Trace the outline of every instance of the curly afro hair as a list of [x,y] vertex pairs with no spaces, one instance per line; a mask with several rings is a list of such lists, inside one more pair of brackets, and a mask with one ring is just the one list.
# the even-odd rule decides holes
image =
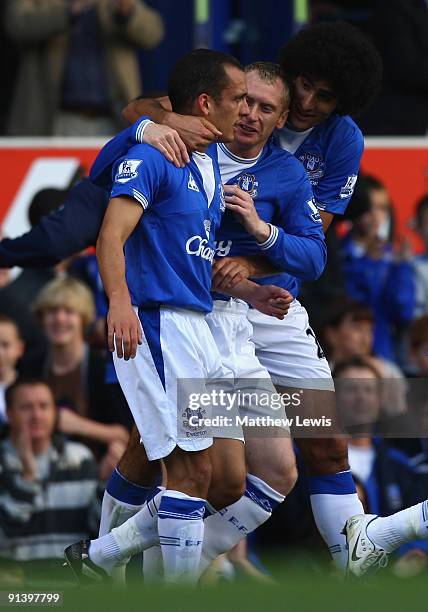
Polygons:
[[382,61],[378,52],[374,46],[361,31],[345,22],[337,21],[317,24],[303,28],[280,49],[279,61],[289,81],[300,75],[314,79],[327,81],[332,88],[338,100],[337,113],[344,115],[348,114],[356,115],[368,108],[378,93],[381,84],[382,68]]

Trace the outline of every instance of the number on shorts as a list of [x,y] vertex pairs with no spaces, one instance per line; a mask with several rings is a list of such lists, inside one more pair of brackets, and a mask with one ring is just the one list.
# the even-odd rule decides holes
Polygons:
[[314,340],[317,346],[317,354],[319,359],[324,359],[325,355],[321,346],[312,328],[308,327],[306,331],[306,335],[309,336],[313,337]]

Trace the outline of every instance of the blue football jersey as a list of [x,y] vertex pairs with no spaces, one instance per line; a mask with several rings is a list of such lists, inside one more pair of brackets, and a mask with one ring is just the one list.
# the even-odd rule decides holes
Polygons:
[[153,308],[164,305],[206,312],[212,310],[212,300],[210,292],[214,249],[214,237],[224,209],[224,197],[217,163],[210,155],[194,153],[189,164],[184,168],[177,168],[167,161],[160,152],[148,145],[140,144],[133,147],[113,165],[113,184],[110,197],[128,196],[138,201],[144,209],[143,216],[125,244],[126,277],[133,305],[144,308]]
[[[260,284],[273,284],[283,287],[296,296],[298,292],[299,284],[297,278],[310,280],[318,277],[324,269],[326,258],[326,249],[322,223],[318,210],[313,201],[313,193],[304,169],[294,156],[269,142],[256,162],[247,169],[242,169],[243,164],[223,145],[218,145],[222,153],[229,157],[228,164],[235,162],[237,167],[237,175],[228,180],[226,184],[237,184],[252,196],[259,216],[266,222],[271,224],[271,236],[265,243],[259,244],[244,228],[232,212],[226,210],[216,237],[216,257],[229,256],[247,256],[262,255],[268,258],[278,268],[288,273],[257,279]],[[221,297],[215,293],[215,298]]]
[[[333,114],[327,119],[313,128],[294,153],[295,157],[301,161],[311,182],[316,205],[321,210],[335,214],[344,214],[353,193],[356,182],[364,146],[363,136],[359,128],[350,117]],[[274,141],[281,147],[281,129],[275,133]]]

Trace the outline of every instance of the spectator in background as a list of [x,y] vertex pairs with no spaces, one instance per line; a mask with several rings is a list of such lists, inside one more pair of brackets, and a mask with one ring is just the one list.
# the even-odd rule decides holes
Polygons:
[[420,255],[414,257],[412,261],[415,277],[416,306],[415,311],[415,317],[428,313],[428,193],[417,203],[416,209],[415,224],[415,229],[420,236],[424,244],[424,252]]
[[95,519],[96,510],[97,468],[91,452],[84,445],[64,440],[54,434],[57,413],[52,392],[46,383],[38,379],[19,379],[7,389],[6,398],[9,432],[8,436],[0,442],[0,556],[18,561],[61,558],[63,548],[78,538],[88,538],[97,526],[91,524],[91,516]]
[[363,358],[375,368],[380,378],[384,380],[382,387],[382,399],[381,403],[383,415],[395,416],[406,412],[406,384],[402,373],[396,364],[381,357],[373,356],[374,330],[374,318],[372,312],[365,306],[351,300],[341,301],[330,309],[330,317],[326,322],[321,334],[323,346],[332,369],[333,370],[338,362],[355,358]]
[[[12,277],[6,269],[1,279],[0,290],[0,313],[14,320],[19,328],[25,343],[26,351],[20,363],[20,373],[30,373],[33,364],[41,361],[46,350],[46,341],[43,333],[34,318],[31,311],[31,305],[42,288],[56,276],[56,271],[52,268],[41,268],[37,269],[27,268],[20,272],[18,276]],[[37,226],[42,218],[57,209],[63,202],[67,195],[67,190],[52,188],[45,188],[35,194],[29,206],[28,217],[32,227]],[[46,247],[50,239],[46,238]]]
[[38,296],[34,305],[34,309],[48,340],[48,354],[42,365],[41,374],[45,377],[51,386],[57,404],[61,409],[59,413],[59,428],[63,432],[85,442],[100,460],[100,478],[109,477],[125,449],[128,439],[128,432],[125,426],[130,424],[129,410],[123,396],[121,403],[113,390],[114,385],[107,385],[105,381],[106,361],[100,353],[88,347],[85,341],[85,331],[94,318],[94,301],[89,289],[82,283],[72,278],[55,279],[45,287]]
[[[380,415],[381,393],[379,373],[369,361],[359,358],[338,363],[333,373],[335,381],[338,413],[345,427],[349,432],[348,456],[351,472],[361,485],[364,491],[365,513],[387,516],[426,499],[428,484],[428,474],[418,472],[406,455],[390,445],[376,433],[383,434],[377,427]],[[428,564],[428,544],[426,540],[418,540],[406,545],[401,552],[406,554],[406,560],[423,555],[425,559],[424,566]]]
[[109,135],[121,128],[120,113],[123,106],[141,93],[142,87],[140,78],[137,51],[144,48],[148,49],[157,45],[163,37],[163,25],[159,13],[147,6],[143,0],[7,0],[6,25],[10,38],[21,46],[21,61],[14,94],[8,128],[9,135]]
[[409,333],[410,355],[416,367],[416,375],[421,376],[428,377],[428,314],[425,314],[414,321],[411,326]]
[[394,362],[397,358],[396,342],[398,332],[402,332],[414,315],[415,294],[413,273],[409,253],[394,253],[391,240],[393,225],[392,209],[388,193],[384,185],[374,177],[361,175],[347,213],[347,218],[352,221],[352,228],[342,241],[341,250],[346,291],[351,298],[369,307],[373,311],[375,321],[373,350],[375,355]]
[[9,386],[14,383],[18,375],[16,366],[24,351],[24,344],[21,338],[18,327],[14,321],[8,317],[0,314],[0,425],[7,420],[6,415],[5,390]]
[[384,69],[382,90],[370,111],[359,122],[364,133],[372,135],[425,135],[428,128],[427,108],[428,104],[428,6],[426,0],[377,0],[373,6],[370,27],[372,38],[382,56]]

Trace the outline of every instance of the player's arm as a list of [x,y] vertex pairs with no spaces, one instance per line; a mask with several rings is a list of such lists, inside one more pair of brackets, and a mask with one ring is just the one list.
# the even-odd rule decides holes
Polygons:
[[[296,188],[287,200],[282,212],[277,215],[278,219],[277,224],[267,223],[260,218],[258,214],[251,196],[236,185],[225,185],[225,195],[226,205],[238,218],[247,231],[254,236],[259,246],[260,253],[266,256],[272,264],[278,268],[303,280],[314,280],[319,277],[324,268],[326,260],[326,248],[319,215],[315,206],[312,202],[312,193],[307,179],[303,174],[296,183]],[[286,200],[285,196],[280,192],[278,199],[279,203]]]
[[140,203],[129,197],[115,197],[110,200],[97,242],[96,251],[100,273],[109,302],[109,310],[107,318],[108,332],[108,345],[110,351],[117,350],[117,357],[127,360],[136,356],[137,344],[142,342],[141,329],[138,318],[133,310],[125,275],[124,244],[138,223],[143,213],[143,209]]
[[[155,99],[145,98],[140,98],[131,102],[123,109],[122,114],[126,121],[133,123],[142,116],[149,116],[152,120],[158,124],[162,124],[171,128],[177,132],[189,151],[199,150],[218,140],[222,133],[211,123],[207,119],[200,117],[187,116],[172,112],[169,98],[163,97]],[[153,146],[157,145],[148,137],[153,135],[152,129],[145,133],[144,142]],[[187,163],[183,157],[180,161]]]
[[0,241],[0,268],[7,268],[15,266],[26,268],[37,268],[50,267],[90,246],[95,246],[96,242],[108,201],[108,196],[105,191],[94,185],[88,179],[84,179],[72,188],[66,197],[63,205],[55,212],[42,218],[39,224],[21,236],[12,239],[6,238]]
[[233,256],[231,257],[221,257],[215,260],[213,264],[212,289],[215,291],[226,292],[244,279],[251,278],[260,278],[283,272],[273,265],[268,259],[263,256]]
[[322,220],[322,224],[324,233],[326,233],[334,217],[334,214],[329,212],[320,210],[319,213]]
[[326,161],[326,173],[313,188],[314,199],[322,220],[324,234],[327,230],[336,214],[343,215],[352,197],[356,182],[364,146],[363,136],[357,126],[348,126],[346,132],[330,147]]
[[246,279],[226,291],[230,295],[245,301],[264,314],[275,317],[282,320],[289,310],[290,305],[293,300],[293,296],[285,289],[272,285],[259,285],[250,280]]

